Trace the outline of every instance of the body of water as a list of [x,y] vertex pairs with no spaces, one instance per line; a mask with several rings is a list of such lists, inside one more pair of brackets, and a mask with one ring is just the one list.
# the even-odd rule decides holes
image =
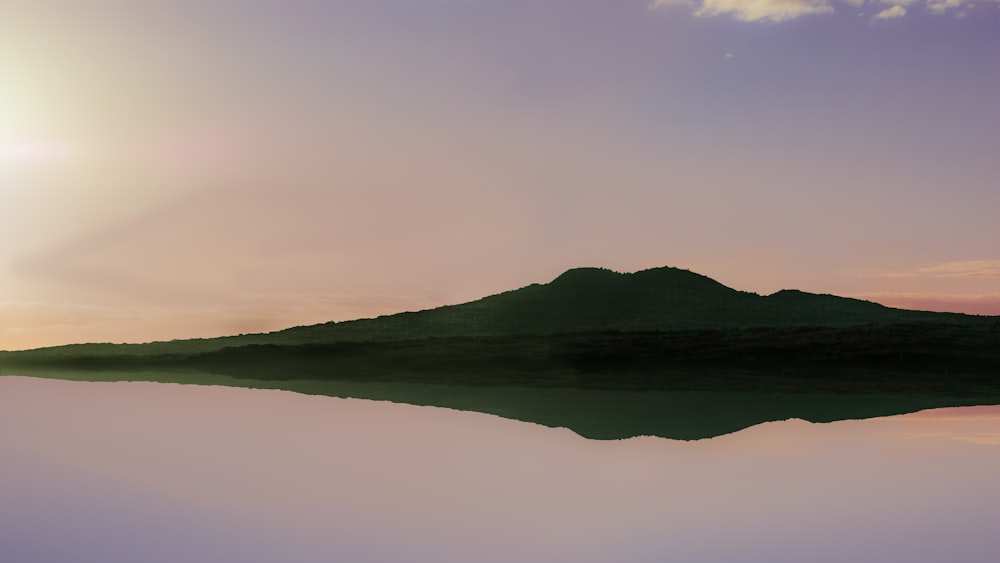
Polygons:
[[385,402],[302,395],[284,391],[135,382],[97,383],[0,376],[0,560],[6,563],[261,562],[729,562],[993,562],[1000,551],[1000,407],[970,407],[930,410],[903,416],[814,424],[798,420],[771,422],[711,439],[684,442],[648,436],[616,441],[590,441],[573,432],[476,413]]

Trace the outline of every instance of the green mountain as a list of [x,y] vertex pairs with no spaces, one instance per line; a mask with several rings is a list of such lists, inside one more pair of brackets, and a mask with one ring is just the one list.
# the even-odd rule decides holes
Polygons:
[[[622,274],[598,267],[571,269],[547,284],[536,284],[469,302],[416,312],[407,312],[375,318],[291,328],[271,333],[134,345],[116,346],[117,353],[140,353],[205,352],[227,347],[257,344],[296,345],[341,342],[372,342],[451,337],[483,337],[545,335],[613,331],[670,331],[767,327],[881,325],[912,322],[961,323],[982,319],[968,315],[900,310],[861,300],[786,290],[767,296],[738,291],[702,275],[682,269],[664,267]],[[79,353],[81,345],[45,349],[52,353],[61,348],[70,353]],[[96,351],[111,345],[82,345]]]
[[836,326],[914,322],[959,322],[970,319],[967,315],[921,312],[892,309],[872,302],[786,290],[767,296],[738,291],[699,274],[677,268],[663,267],[626,274],[595,268],[580,268],[567,271],[548,284],[536,284],[464,304],[370,319],[295,328],[272,334],[268,343],[313,343],[343,340],[394,340],[435,337],[541,335],[605,331],[645,331],[804,326]]
[[292,328],[274,333],[129,345],[89,344],[0,353],[0,368],[31,365],[78,369],[184,368],[262,380],[293,378],[416,382],[441,384],[648,389],[709,389],[760,388],[889,391],[912,387],[967,390],[992,388],[994,376],[1000,373],[1000,318],[900,310],[860,300],[785,290],[766,296],[734,290],[704,276],[685,270],[666,267],[625,274],[594,268],[571,269],[548,284],[537,284],[463,304],[369,319]]
[[592,268],[572,269],[547,284],[537,284],[463,304],[368,319],[292,328],[274,333],[129,345],[101,344],[72,345],[19,352],[0,352],[0,373],[92,381],[135,380],[284,389],[307,393],[386,400],[480,411],[549,425],[569,427],[590,438],[618,438],[646,434],[691,439],[714,436],[760,422],[793,416],[818,421],[899,413],[930,407],[995,403],[1000,400],[1000,318],[900,310],[858,300],[786,290],[765,296],[734,290],[704,276],[676,268],[659,268],[627,274]]

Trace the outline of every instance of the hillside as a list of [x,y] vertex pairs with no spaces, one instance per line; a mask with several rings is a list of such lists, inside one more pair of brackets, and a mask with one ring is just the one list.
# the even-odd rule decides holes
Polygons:
[[737,291],[705,276],[682,269],[663,267],[625,274],[597,268],[571,269],[547,284],[536,284],[466,303],[416,312],[407,312],[375,318],[291,328],[273,333],[131,345],[92,344],[55,347],[32,352],[17,353],[18,357],[108,354],[144,355],[205,353],[228,347],[269,344],[286,346],[346,342],[381,342],[431,338],[529,336],[601,332],[719,330],[773,327],[837,327],[915,323],[986,323],[991,319],[959,314],[922,312],[894,309],[866,301],[787,290],[767,296]]
[[573,389],[833,392],[838,393],[916,393],[955,396],[1000,395],[1000,318],[897,310],[865,301],[786,290],[767,296],[737,291],[699,274],[673,268],[660,268],[628,274],[587,268],[570,270],[547,284],[537,284],[459,305],[363,320],[299,327],[268,334],[130,345],[92,344],[0,353],[0,372],[27,375],[45,369],[117,372],[116,378],[143,371],[191,371],[221,375],[241,381],[343,381]]
[[972,318],[966,315],[921,312],[893,309],[871,302],[788,290],[765,296],[735,290],[705,276],[681,269],[663,267],[625,274],[594,268],[580,268],[567,271],[548,284],[536,284],[464,304],[371,319],[290,329],[273,334],[273,343],[312,343],[345,340],[395,340],[432,337],[540,335],[608,331],[642,331],[804,326],[837,326],[915,322],[959,322]]

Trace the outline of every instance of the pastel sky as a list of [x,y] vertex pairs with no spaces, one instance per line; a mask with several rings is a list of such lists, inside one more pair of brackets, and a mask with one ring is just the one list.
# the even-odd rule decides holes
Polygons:
[[1000,315],[1000,0],[173,0],[167,3],[127,0],[4,0],[0,10],[0,349],[89,341],[136,341],[253,332],[455,303],[553,278],[571,266],[601,266],[624,271],[667,265],[692,269],[738,289],[767,293],[786,288],[861,297],[906,307]]

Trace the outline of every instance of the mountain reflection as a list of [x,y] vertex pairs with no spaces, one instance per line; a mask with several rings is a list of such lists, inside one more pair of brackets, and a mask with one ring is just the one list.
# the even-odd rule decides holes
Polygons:
[[498,415],[506,418],[548,426],[567,428],[586,438],[606,440],[651,436],[682,440],[699,440],[731,433],[766,422],[796,418],[812,422],[827,422],[889,416],[936,408],[1000,404],[1000,397],[977,395],[943,395],[840,393],[790,393],[754,391],[634,391],[570,388],[464,386],[399,382],[329,381],[287,378],[271,380],[254,379],[191,371],[58,371],[36,370],[23,371],[23,375],[60,379],[88,381],[145,381],[289,390],[304,394],[388,401],[405,404],[433,406]]
[[[1000,431],[1000,406],[936,410],[894,417],[813,424],[798,420],[767,423],[710,440],[682,441],[646,437],[617,441],[586,440],[569,431],[456,410],[262,390],[130,382],[92,383],[0,376],[0,451],[4,452],[0,490],[0,557],[5,563],[95,561],[106,563],[326,562],[379,563],[430,561],[441,563],[603,563],[704,562],[841,563],[845,561],[993,562],[1000,547],[996,529],[1000,491],[995,485],[1000,448],[988,444]],[[690,435],[709,417],[733,417],[732,409],[753,397],[710,403],[689,395]],[[829,417],[847,412],[830,407]]]

